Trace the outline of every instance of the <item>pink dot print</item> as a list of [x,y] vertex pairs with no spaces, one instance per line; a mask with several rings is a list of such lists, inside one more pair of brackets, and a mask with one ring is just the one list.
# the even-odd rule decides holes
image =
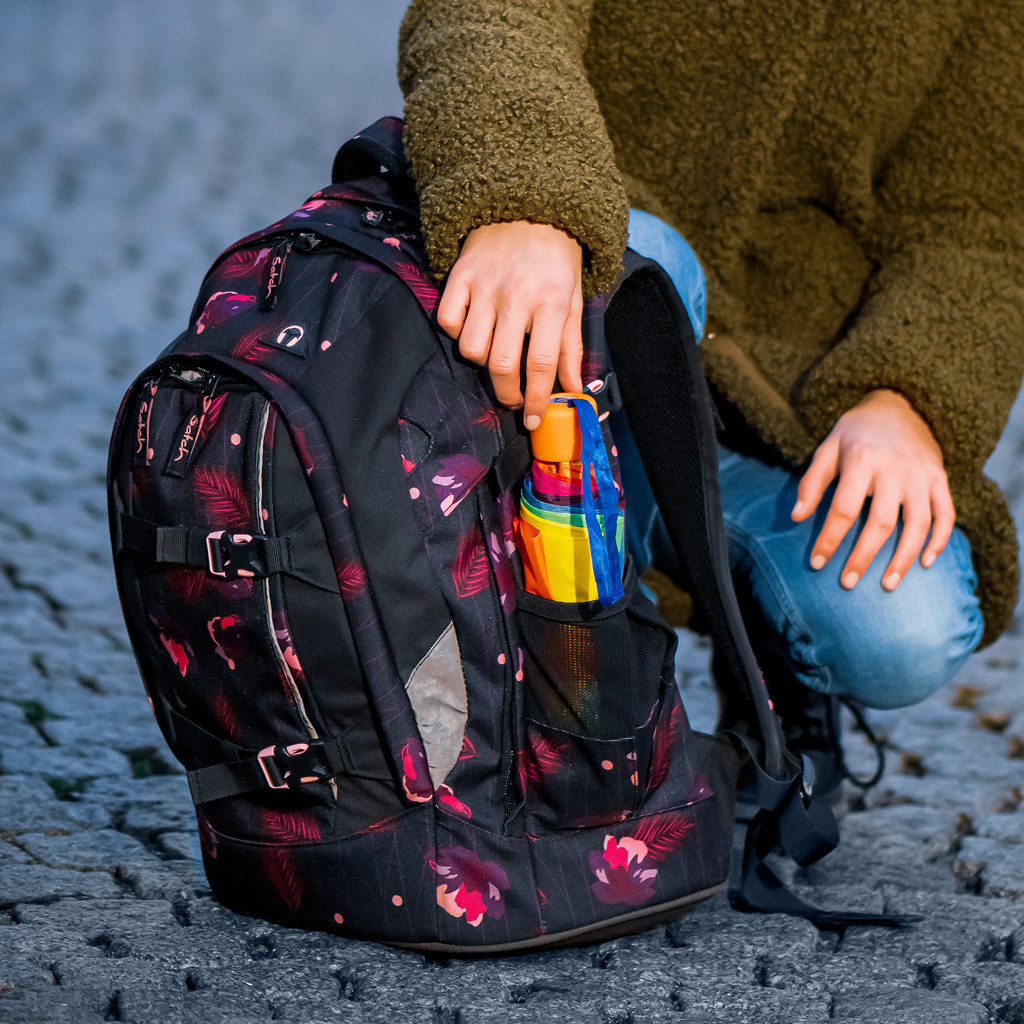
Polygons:
[[261,517],[265,522],[269,518],[269,514],[268,510],[264,509],[261,512]]
[[332,343],[328,340],[322,341],[320,346],[321,350],[326,350],[330,348]]
[[419,498],[421,493],[419,489],[415,487],[411,487],[409,493],[410,493],[410,497],[414,500]]
[[606,770],[611,770],[614,766],[612,761],[606,759],[601,762],[601,767]]
[[399,895],[395,894],[392,898],[392,902],[394,906],[399,907],[403,905],[403,898]]
[[241,436],[237,433],[233,433],[230,438],[231,443],[236,446],[241,444]]
[[504,665],[506,662],[506,654],[502,653],[498,655],[497,661],[499,665]]
[[334,919],[337,924],[342,924],[344,921],[342,914],[338,913],[334,913]]
[[331,283],[332,283],[336,280],[337,276],[337,273],[334,273],[331,278]]

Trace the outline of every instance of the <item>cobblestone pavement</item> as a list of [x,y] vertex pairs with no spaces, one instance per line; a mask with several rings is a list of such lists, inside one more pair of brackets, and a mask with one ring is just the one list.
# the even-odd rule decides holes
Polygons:
[[[393,74],[400,1],[175,0],[0,0],[0,167],[0,270],[4,367],[0,385],[0,1022],[73,1022],[426,1021],[451,1024],[562,1019],[603,1022],[816,1022],[830,1019],[931,1024],[1024,1021],[1024,631],[1019,617],[1011,634],[970,660],[954,684],[914,710],[873,716],[888,738],[890,768],[882,784],[864,802],[851,801],[839,852],[795,878],[801,890],[823,905],[923,912],[926,920],[905,932],[851,927],[842,936],[820,933],[804,921],[734,914],[719,896],[679,923],[598,947],[487,961],[434,961],[383,947],[277,927],[225,911],[210,899],[199,864],[194,819],[183,778],[153,723],[125,637],[111,577],[102,487],[110,422],[127,381],[183,326],[203,269],[225,243],[269,221],[325,182],[336,143],[401,103]],[[1019,405],[990,467],[1024,520],[1024,405]],[[680,656],[680,680],[698,722],[712,714],[706,648],[688,640]],[[851,758],[868,764],[862,737],[851,736]]]

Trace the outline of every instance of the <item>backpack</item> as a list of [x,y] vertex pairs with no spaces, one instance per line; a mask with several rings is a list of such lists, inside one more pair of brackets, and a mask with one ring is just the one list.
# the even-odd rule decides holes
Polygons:
[[730,581],[718,501],[714,418],[686,311],[661,267],[629,251],[615,288],[585,304],[583,376],[602,413],[624,405],[716,652],[716,675],[748,712],[736,731],[711,736],[691,729],[674,677],[675,635],[641,591],[628,564],[621,599],[612,605],[555,603],[526,593],[513,539],[517,492],[530,457],[520,418],[496,404],[486,372],[464,360],[435,322],[438,286],[429,274],[399,118],[383,118],[340,148],[330,185],[278,222],[235,243],[216,260],[204,281],[187,328],[129,387],[114,424],[108,471],[111,534],[122,610],[151,706],[171,750],[185,767],[198,821],[204,867],[215,897],[229,908],[282,923],[423,950],[502,953],[601,940],[674,918],[727,885],[738,772],[743,766],[762,808],[748,830],[735,906],[802,914],[819,922],[894,922],[865,915],[827,915],[785,891],[763,860],[778,847],[807,864],[836,844],[835,825],[786,749],[743,628]]

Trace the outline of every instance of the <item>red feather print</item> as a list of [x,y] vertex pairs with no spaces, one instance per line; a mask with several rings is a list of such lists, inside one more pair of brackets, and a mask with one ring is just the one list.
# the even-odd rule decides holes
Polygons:
[[264,847],[259,856],[260,870],[283,903],[292,910],[297,909],[302,899],[303,891],[288,852],[280,847]]
[[320,840],[321,834],[318,824],[309,816],[296,812],[288,813],[262,809],[264,831],[267,837],[279,842],[299,842]]
[[392,269],[402,278],[427,312],[432,313],[439,303],[438,287],[427,278],[420,267],[415,263],[403,261],[396,261],[391,264]]
[[338,572],[338,579],[344,597],[351,599],[357,597],[366,590],[366,573],[364,567],[357,562],[353,561],[342,566]]
[[648,790],[656,790],[667,780],[679,727],[680,704],[676,702],[672,708],[666,726],[659,723],[654,740],[654,747],[648,785]]
[[650,857],[655,860],[660,860],[678,848],[682,841],[692,830],[694,826],[693,821],[681,816],[663,815],[655,815],[644,820],[632,838],[642,842],[646,845]]
[[536,732],[531,732],[528,738],[527,747],[521,760],[525,780],[529,783],[538,783],[547,775],[556,773],[561,767],[568,750],[568,743],[556,741]]
[[453,582],[458,598],[465,598],[481,592],[489,586],[488,559],[482,536],[475,528],[460,538],[458,557],[452,569]]
[[245,250],[233,252],[218,268],[218,274],[231,278],[239,277],[251,272],[263,261],[269,252],[269,247],[256,250]]
[[240,742],[241,735],[235,711],[223,691],[216,693],[211,703],[211,711],[218,728],[224,736],[233,742]]
[[220,598],[237,600],[247,597],[251,592],[253,583],[250,579],[224,580],[210,576],[205,570],[173,565],[167,572],[166,578],[168,587],[180,598],[193,603],[208,590],[214,591]]
[[268,350],[267,346],[261,345],[261,340],[267,332],[265,328],[261,327],[247,333],[237,342],[232,350],[232,357],[240,360],[253,361]]
[[203,850],[212,858],[216,858],[218,853],[217,848],[217,839],[216,834],[210,825],[205,813],[201,807],[197,807],[196,812],[201,842]]
[[222,413],[227,396],[226,392],[212,399],[206,407],[204,417],[202,423],[202,434],[209,437],[213,432]]
[[183,566],[175,566],[168,570],[166,578],[168,586],[179,597],[190,603],[196,602],[206,587],[208,579],[206,572],[200,569],[195,569]]
[[198,497],[203,504],[211,522],[225,529],[236,529],[248,527],[253,519],[246,494],[240,482],[226,471],[210,468],[197,468],[194,474],[195,488]]

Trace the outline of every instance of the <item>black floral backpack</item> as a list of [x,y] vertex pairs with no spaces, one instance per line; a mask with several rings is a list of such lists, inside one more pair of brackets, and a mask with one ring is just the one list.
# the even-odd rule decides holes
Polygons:
[[[126,623],[155,715],[175,756],[184,764],[197,811],[205,869],[216,898],[231,908],[283,923],[426,950],[504,952],[603,939],[672,919],[728,883],[737,772],[744,765],[763,807],[749,828],[735,905],[803,914],[821,923],[875,918],[821,913],[782,888],[763,860],[778,847],[807,864],[837,841],[832,814],[813,802],[784,744],[743,629],[729,577],[718,500],[713,416],[685,310],[661,267],[630,252],[617,287],[586,305],[584,377],[603,414],[623,402],[715,648],[719,676],[748,710],[745,730],[711,736],[691,730],[674,678],[675,638],[626,567],[623,598],[610,606],[556,603],[525,593],[513,538],[516,496],[530,453],[518,418],[495,403],[485,372],[463,360],[435,322],[438,287],[428,274],[399,119],[385,117],[341,147],[333,182],[293,213],[227,249],[206,276],[188,328],[131,385],[117,417],[110,453],[109,494],[117,579]],[[593,705],[580,726],[581,680]]]

